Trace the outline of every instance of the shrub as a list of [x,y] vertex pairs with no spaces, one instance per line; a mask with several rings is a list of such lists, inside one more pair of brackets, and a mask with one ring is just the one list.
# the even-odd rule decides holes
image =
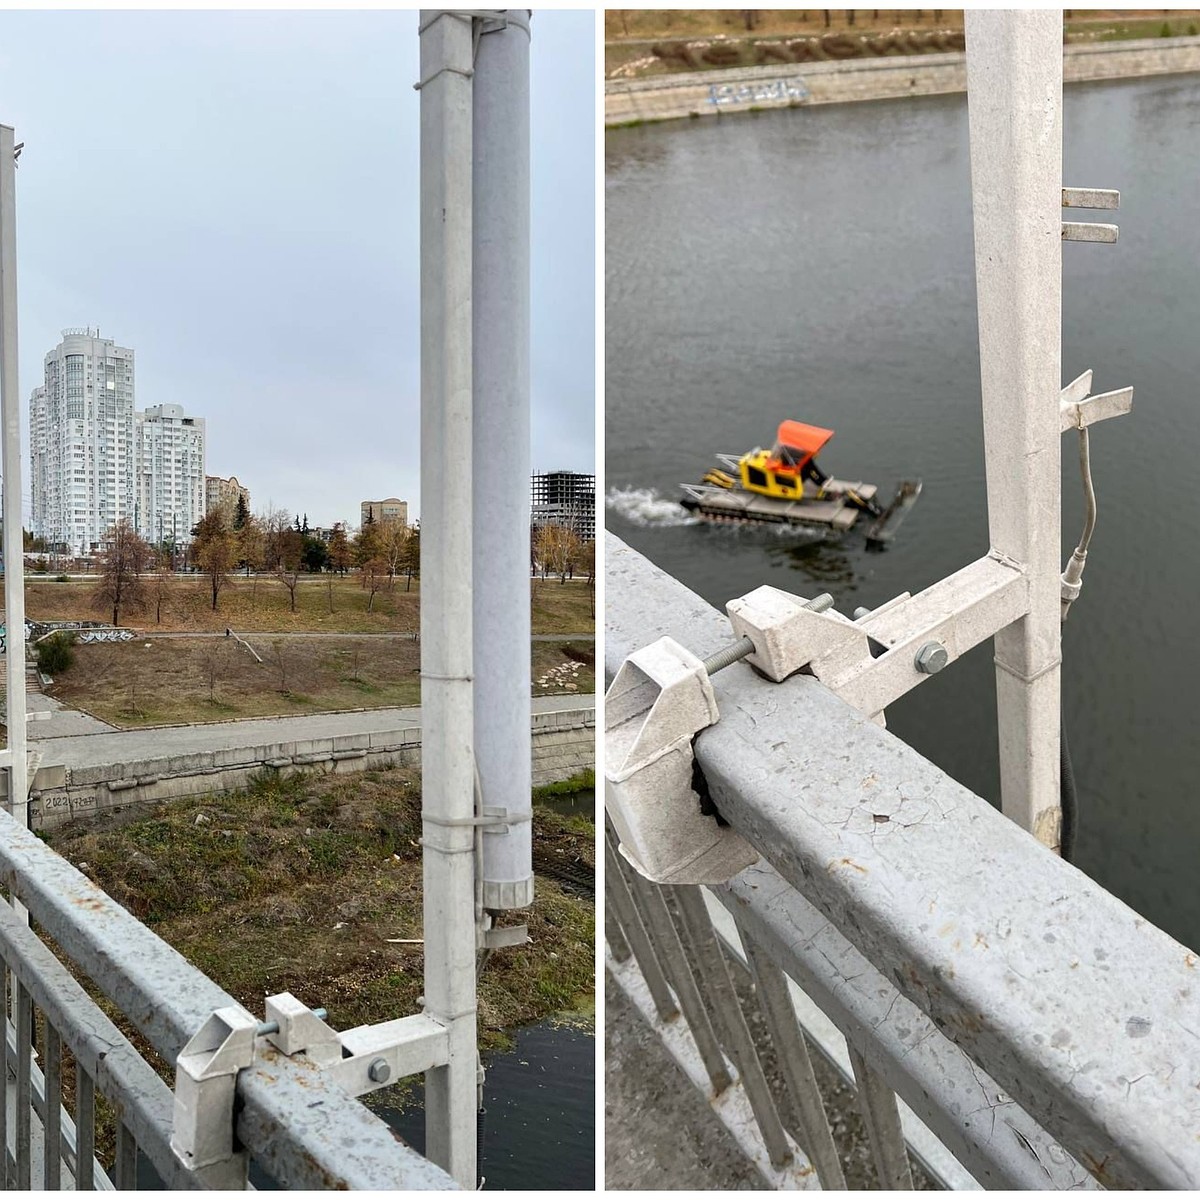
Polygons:
[[53,635],[37,644],[37,660],[39,669],[44,673],[51,675],[58,675],[67,670],[72,663],[75,638],[73,634],[60,632]]
[[1160,30],[1159,37],[1171,37],[1172,35],[1169,23],[1164,22]]
[[1197,36],[1197,26],[1193,23],[1189,23],[1187,31],[1189,36]]
[[69,577],[65,574],[60,574],[55,577],[55,582],[65,583],[69,582]]

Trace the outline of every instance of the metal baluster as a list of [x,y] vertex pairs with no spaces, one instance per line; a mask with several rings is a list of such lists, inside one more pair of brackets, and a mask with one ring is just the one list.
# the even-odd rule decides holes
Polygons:
[[76,1190],[94,1190],[95,1116],[95,1098],[93,1081],[77,1060],[76,1103],[75,1117],[76,1129]]
[[[678,1015],[679,1010],[645,930],[634,899],[615,859],[618,853],[612,845],[611,839],[606,838],[605,850],[606,862],[606,888],[611,906],[620,922],[627,945],[627,954],[631,948],[652,997],[660,1020],[667,1021]],[[612,928],[606,924],[606,935],[611,943]]]
[[27,1191],[31,1186],[31,1131],[32,1109],[31,1075],[32,1003],[28,991],[14,978],[13,991],[15,1009],[17,1086],[16,1101],[16,1189]]
[[117,1191],[127,1191],[136,1190],[136,1163],[137,1149],[134,1135],[127,1128],[123,1120],[119,1120],[117,1127],[115,1170],[115,1186]]
[[726,1049],[739,1072],[746,1095],[757,1121],[772,1165],[780,1167],[792,1158],[790,1144],[768,1085],[721,948],[718,943],[699,886],[670,888],[696,955],[694,961],[699,981],[704,983],[702,990],[724,1031]]
[[846,1190],[846,1184],[837,1149],[833,1139],[805,1039],[790,998],[786,976],[739,924],[739,933],[777,1059],[794,1107],[800,1134],[798,1138],[816,1168],[823,1190]]
[[895,1094],[875,1071],[871,1069],[858,1051],[851,1044],[848,1048],[856,1082],[860,1109],[867,1129],[881,1190],[914,1190]]
[[620,861],[618,855],[618,865],[646,922],[646,927],[661,965],[673,989],[698,1051],[705,1065],[715,1094],[723,1092],[731,1080],[720,1046],[688,964],[681,941],[660,889],[642,878]]
[[9,973],[6,965],[0,967],[0,1041],[0,1177],[0,1182],[4,1190],[9,1190],[12,1180],[8,1150],[8,1122],[7,1118],[8,1106],[10,1061],[9,1063],[7,1032],[10,1008]]
[[45,1113],[43,1122],[44,1130],[44,1188],[49,1191],[61,1191],[61,1174],[62,1152],[61,1123],[62,1104],[61,1093],[61,1040],[58,1032],[46,1017],[44,1049]]
[[605,939],[615,960],[622,964],[628,961],[633,955],[621,922],[618,917],[612,897],[615,888],[612,872],[606,872],[605,880],[606,892],[606,903],[604,933]]

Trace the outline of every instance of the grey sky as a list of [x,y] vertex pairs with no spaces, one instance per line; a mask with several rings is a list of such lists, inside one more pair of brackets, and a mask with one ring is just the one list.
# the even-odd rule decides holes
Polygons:
[[[141,12],[0,11],[0,120],[25,144],[17,177],[21,396],[25,426],[29,392],[42,381],[43,359],[65,327],[91,324],[136,352],[136,406],[175,402],[208,421],[208,473],[236,476],[251,489],[254,509],[274,505],[308,514],[310,523],[357,522],[360,499],[398,495],[419,510],[418,171],[417,15],[415,11]],[[594,470],[594,18],[590,12],[534,11],[532,44],[533,304],[533,462],[535,469]]]

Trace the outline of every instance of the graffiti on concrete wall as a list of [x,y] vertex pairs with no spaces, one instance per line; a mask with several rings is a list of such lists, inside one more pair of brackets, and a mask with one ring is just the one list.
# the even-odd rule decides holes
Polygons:
[[81,631],[78,635],[78,641],[85,644],[90,643],[123,642],[132,640],[134,636],[133,630],[122,628],[111,628],[107,629],[94,629]]
[[781,80],[739,84],[709,85],[709,103],[716,105],[754,103],[773,101],[804,101],[809,95],[809,90],[801,80]]

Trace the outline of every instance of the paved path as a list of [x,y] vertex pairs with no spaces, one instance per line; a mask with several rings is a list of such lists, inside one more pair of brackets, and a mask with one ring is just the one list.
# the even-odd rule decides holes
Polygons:
[[[105,763],[142,761],[168,754],[190,754],[246,746],[421,727],[421,707],[405,707],[275,718],[245,719],[237,721],[188,726],[174,726],[60,736],[39,740],[42,766],[80,767]],[[595,708],[595,695],[559,695],[532,699],[533,713]]]
[[[409,632],[367,632],[359,633],[312,631],[274,632],[266,631],[235,631],[242,640],[271,640],[304,638],[343,639],[377,638],[386,639],[416,640],[416,634]],[[151,641],[157,639],[223,638],[227,636],[223,631],[138,631],[133,641]],[[534,633],[530,639],[535,642],[565,641],[595,641],[595,632],[583,633]]]
[[87,713],[69,708],[56,699],[40,692],[28,692],[27,697],[27,712],[47,713],[48,717],[29,721],[28,726],[28,736],[30,740],[44,741],[50,739],[116,731],[114,727]]

